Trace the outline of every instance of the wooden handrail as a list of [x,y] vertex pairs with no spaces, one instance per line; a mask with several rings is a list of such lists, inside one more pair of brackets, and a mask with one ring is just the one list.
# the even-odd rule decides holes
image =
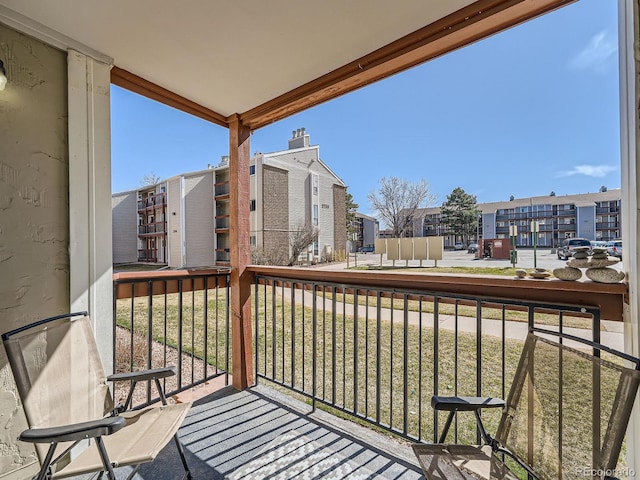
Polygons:
[[252,265],[247,269],[255,275],[271,276],[297,280],[327,282],[393,290],[398,289],[417,291],[439,292],[451,294],[563,304],[580,305],[599,308],[604,319],[622,321],[623,306],[628,294],[628,285],[624,283],[606,284],[584,281],[540,280],[483,275],[442,274],[369,271],[333,271]]

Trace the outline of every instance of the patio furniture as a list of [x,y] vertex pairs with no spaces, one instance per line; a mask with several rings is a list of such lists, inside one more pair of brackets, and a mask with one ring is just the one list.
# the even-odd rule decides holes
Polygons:
[[[115,479],[113,467],[134,466],[129,478],[133,476],[141,464],[152,461],[170,440],[174,439],[185,470],[185,478],[192,478],[177,433],[190,407],[190,403],[168,405],[159,379],[176,374],[173,367],[105,376],[98,352],[89,316],[85,313],[72,313],[45,319],[5,333],[2,337],[30,428],[20,434],[19,440],[34,443],[41,465],[37,480],[66,477],[96,472],[106,473],[108,478]],[[138,381],[155,381],[163,405],[130,410],[134,388]],[[131,385],[125,405],[115,406],[107,381],[130,381]]]
[[[627,426],[640,381],[640,359],[612,349],[598,343],[562,333],[536,328],[530,328],[507,400],[477,397],[431,397],[434,410],[450,412],[437,445],[415,444],[413,448],[425,475],[429,480],[482,479],[575,479],[596,478],[613,479],[625,473],[618,462]],[[456,412],[474,412],[476,425],[485,445],[444,445],[447,434]],[[480,413],[483,409],[501,407],[503,411],[495,438],[490,436],[484,426]]]

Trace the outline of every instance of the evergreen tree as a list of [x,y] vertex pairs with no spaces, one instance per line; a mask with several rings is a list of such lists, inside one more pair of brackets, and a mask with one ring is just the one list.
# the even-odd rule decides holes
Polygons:
[[347,191],[345,195],[346,207],[346,227],[348,238],[355,232],[355,227],[354,223],[356,218],[355,215],[359,206],[358,204],[354,202],[352,195]]
[[466,193],[461,187],[456,187],[441,206],[441,223],[447,227],[449,233],[454,236],[454,242],[460,238],[463,242],[467,242],[471,235],[475,234],[478,223],[478,218],[480,211],[477,206],[477,201],[476,196]]

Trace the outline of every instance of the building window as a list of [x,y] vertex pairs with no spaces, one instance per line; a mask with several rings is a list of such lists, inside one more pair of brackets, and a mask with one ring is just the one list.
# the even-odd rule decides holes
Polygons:
[[251,236],[250,237],[250,242],[251,246],[256,246],[256,237],[257,236],[253,235]]
[[256,169],[255,163],[254,165],[250,165],[250,175],[255,175]]
[[256,201],[257,200],[253,199],[251,200],[250,201],[250,211],[255,211],[256,209]]
[[319,205],[315,204],[313,206],[313,224],[317,226],[319,223],[319,215],[318,206]]
[[313,191],[313,195],[318,195],[318,189],[319,179],[318,175],[313,174],[312,177],[312,183]]

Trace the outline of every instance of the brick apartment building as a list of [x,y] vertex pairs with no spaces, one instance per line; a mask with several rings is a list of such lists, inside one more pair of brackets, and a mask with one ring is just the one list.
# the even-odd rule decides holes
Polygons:
[[445,247],[452,247],[456,242],[461,240],[468,243],[483,239],[509,238],[509,227],[513,225],[519,227],[516,242],[519,247],[533,246],[533,234],[531,230],[531,221],[538,221],[537,245],[545,247],[557,247],[565,238],[580,237],[592,240],[608,241],[621,238],[621,189],[607,189],[603,187],[596,193],[592,193],[558,196],[554,195],[514,199],[510,201],[477,204],[481,216],[476,234],[464,239],[456,238],[447,231],[447,227],[441,223],[440,207],[422,209],[417,212],[413,227],[413,236],[444,236]]
[[[148,262],[165,264],[171,267],[189,267],[228,264],[230,260],[229,221],[229,178],[228,157],[224,157],[219,165],[205,170],[181,174],[156,184],[112,195],[114,263]],[[310,145],[310,137],[302,127],[293,132],[287,150],[270,153],[257,153],[252,157],[250,166],[251,186],[250,216],[252,245],[268,253],[289,256],[289,233],[307,223],[318,226],[319,239],[307,251],[308,258],[318,260],[346,247],[346,223],[345,184],[320,158],[319,145]]]

